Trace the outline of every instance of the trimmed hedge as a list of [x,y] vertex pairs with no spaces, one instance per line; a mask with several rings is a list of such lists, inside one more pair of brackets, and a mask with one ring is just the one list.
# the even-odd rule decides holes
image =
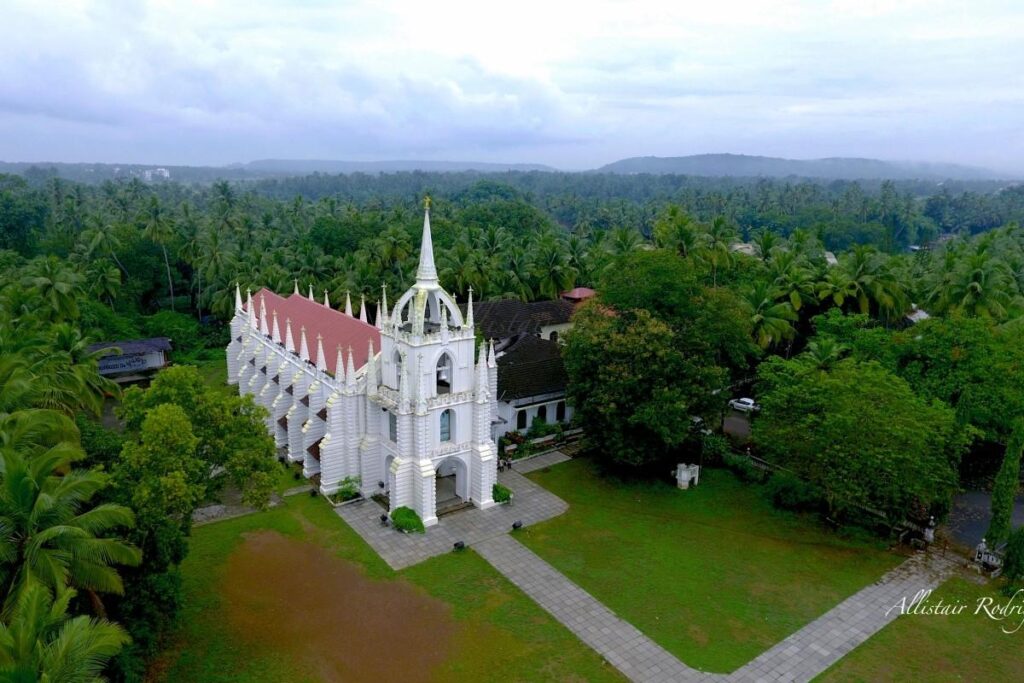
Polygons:
[[400,531],[422,533],[426,530],[425,529],[421,519],[415,511],[405,505],[396,509],[391,515],[393,526]]
[[511,500],[512,496],[511,490],[499,483],[495,483],[492,488],[492,494],[493,500],[497,503],[505,503]]

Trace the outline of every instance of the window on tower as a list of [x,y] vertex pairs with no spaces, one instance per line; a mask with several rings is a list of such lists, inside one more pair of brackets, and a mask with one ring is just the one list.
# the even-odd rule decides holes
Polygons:
[[452,423],[455,415],[451,409],[447,409],[440,414],[440,442],[448,442],[452,440]]
[[446,394],[451,392],[452,374],[453,376],[452,361],[450,354],[444,353],[438,361],[436,368],[436,394]]
[[389,411],[388,416],[389,438],[392,443],[397,443],[397,418],[395,414]]

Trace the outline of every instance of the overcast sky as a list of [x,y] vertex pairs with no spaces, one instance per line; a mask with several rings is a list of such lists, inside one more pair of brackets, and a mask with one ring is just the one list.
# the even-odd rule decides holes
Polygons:
[[574,2],[519,0],[496,2],[317,0],[278,2],[256,0],[128,2],[4,0],[0,13],[0,159],[8,161],[87,161],[217,165],[263,158],[376,159],[439,159],[545,163],[562,168],[588,168],[628,156],[727,152],[807,158],[842,156],[957,162],[1019,172],[1024,165],[1024,2],[948,2],[941,0],[740,1]]

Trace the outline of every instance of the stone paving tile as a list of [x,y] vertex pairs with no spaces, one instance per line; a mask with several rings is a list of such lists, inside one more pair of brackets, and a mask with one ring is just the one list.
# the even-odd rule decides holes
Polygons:
[[424,534],[404,534],[380,524],[380,516],[386,511],[371,499],[336,507],[335,512],[358,533],[395,571],[420,563],[432,557],[452,551],[455,542],[462,541],[468,546],[485,539],[510,532],[514,521],[521,521],[525,527],[563,514],[569,506],[558,497],[514,471],[507,470],[498,474],[498,480],[514,493],[512,502],[483,510],[472,508],[446,515],[434,526],[428,528]]

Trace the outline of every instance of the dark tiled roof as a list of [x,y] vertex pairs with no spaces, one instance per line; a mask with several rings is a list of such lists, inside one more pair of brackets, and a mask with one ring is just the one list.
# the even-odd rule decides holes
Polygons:
[[548,341],[532,335],[526,335],[512,345],[507,352],[497,359],[498,371],[498,400],[507,400],[565,391],[567,378],[561,355],[561,349],[557,342]]
[[130,354],[147,353],[171,350],[170,339],[165,337],[156,337],[158,338],[104,342],[93,344],[88,347],[88,352],[94,352],[106,349],[119,348],[123,354]]
[[527,334],[535,334],[544,326],[568,323],[575,308],[571,302],[563,300],[550,300],[529,303],[514,299],[474,302],[474,323],[485,339],[503,340]]

